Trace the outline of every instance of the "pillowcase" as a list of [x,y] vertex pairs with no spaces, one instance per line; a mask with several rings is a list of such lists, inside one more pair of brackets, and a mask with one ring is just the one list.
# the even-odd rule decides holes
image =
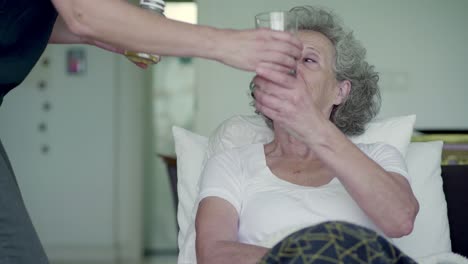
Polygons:
[[406,116],[393,117],[382,119],[377,119],[369,123],[366,128],[365,133],[359,136],[351,137],[350,140],[355,143],[361,143],[368,144],[378,142],[383,142],[387,144],[391,145],[398,149],[402,154],[405,158],[407,152],[408,146],[410,142],[413,131],[414,125],[416,119],[416,115],[410,115]]
[[[269,129],[261,116],[257,115],[237,115],[223,122],[215,131],[209,139],[207,154],[205,158],[207,159],[215,154],[231,148],[254,143],[269,143],[273,138],[273,132]],[[382,142],[394,146],[405,156],[410,142],[416,117],[415,115],[409,115],[382,119],[378,119],[371,122],[367,125],[365,134],[355,137],[350,137],[350,140],[356,144],[361,143],[370,144],[368,143]]]
[[451,252],[451,243],[446,201],[442,185],[441,169],[440,165],[443,145],[442,141],[435,141],[431,142],[426,142],[410,143],[406,159],[409,174],[413,191],[420,205],[420,209],[415,221],[413,232],[408,236],[396,239],[392,239],[394,243],[407,254],[415,259],[429,256],[433,254]]
[[178,242],[179,250],[179,259],[183,259],[181,255],[187,253],[182,249],[189,248],[190,243],[186,243],[186,238],[193,236],[187,234],[190,230],[194,231],[192,211],[197,209],[195,207],[195,201],[198,195],[198,181],[202,172],[203,161],[208,141],[206,137],[201,136],[179,127],[173,127],[173,134],[175,141],[175,149],[177,156],[177,179],[178,177],[177,188],[179,201],[177,215],[177,219],[179,227]]

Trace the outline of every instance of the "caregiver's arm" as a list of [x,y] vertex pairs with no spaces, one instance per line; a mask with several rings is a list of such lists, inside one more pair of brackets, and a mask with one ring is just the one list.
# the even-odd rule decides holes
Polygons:
[[115,47],[111,45],[99,41],[75,34],[70,30],[61,16],[58,16],[56,21],[51,35],[49,39],[49,43],[54,44],[87,44],[96,46],[109,51],[119,53],[123,55],[124,49]]
[[[205,26],[194,25],[165,18],[132,5],[122,0],[52,0],[55,7],[70,31],[81,38],[101,42],[122,49],[165,55],[180,56],[191,56],[212,59],[245,70],[254,70],[260,62],[270,62],[283,65],[289,68],[295,68],[296,64],[294,58],[300,57],[302,45],[298,40],[289,33],[266,30],[223,30]],[[63,39],[56,34],[54,40]]]
[[214,197],[207,197],[200,202],[196,218],[196,246],[197,262],[200,264],[220,263],[227,264],[236,264],[241,263],[246,264],[253,263],[257,263],[268,250],[267,248],[244,244],[237,242],[238,228],[238,214],[234,207],[228,202],[220,198]]
[[56,44],[79,44],[84,43],[86,42],[84,38],[77,35],[73,33],[72,32],[68,27],[62,17],[59,15],[56,20],[52,33],[49,39],[49,43]]

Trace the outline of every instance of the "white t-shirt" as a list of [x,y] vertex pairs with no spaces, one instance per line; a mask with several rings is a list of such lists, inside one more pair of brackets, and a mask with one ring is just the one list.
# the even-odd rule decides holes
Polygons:
[[[274,175],[266,164],[263,144],[254,144],[227,151],[215,156],[208,161],[201,178],[199,200],[212,196],[222,198],[231,204],[236,210],[239,216],[238,240],[243,243],[266,246],[271,246],[289,234],[297,230],[326,221],[337,220],[345,221],[361,225],[382,233],[372,222],[347,192],[339,180],[335,178],[328,184],[318,187],[310,187],[297,185],[281,179]],[[357,144],[360,149],[385,170],[395,172],[409,179],[404,159],[397,149],[389,145],[378,143],[373,144]]]

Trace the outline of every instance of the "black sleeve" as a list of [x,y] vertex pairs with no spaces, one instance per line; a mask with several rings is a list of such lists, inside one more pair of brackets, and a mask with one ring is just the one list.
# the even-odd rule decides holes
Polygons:
[[20,84],[24,80],[36,63],[46,47],[56,19],[57,13],[50,0],[0,0],[0,105],[4,95],[9,91]]

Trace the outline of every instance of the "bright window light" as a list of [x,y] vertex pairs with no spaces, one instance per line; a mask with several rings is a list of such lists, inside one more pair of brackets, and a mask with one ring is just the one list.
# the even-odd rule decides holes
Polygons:
[[165,12],[166,17],[176,20],[193,24],[197,24],[197,7],[196,3],[192,2],[168,2],[170,3],[166,3]]

